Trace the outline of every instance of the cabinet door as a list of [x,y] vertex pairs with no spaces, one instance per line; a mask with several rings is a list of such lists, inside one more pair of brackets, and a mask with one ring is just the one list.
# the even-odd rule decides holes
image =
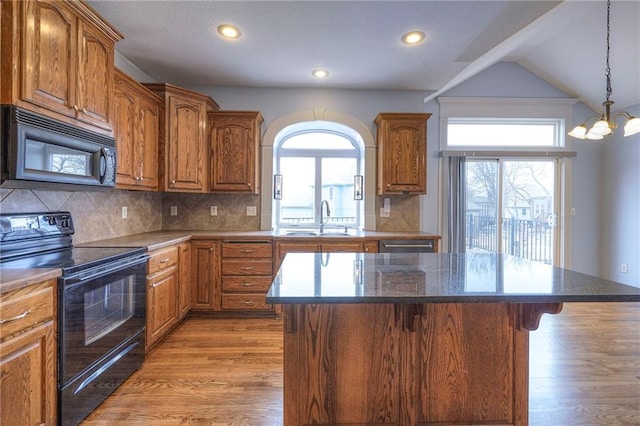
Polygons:
[[340,252],[363,252],[363,242],[344,242],[333,242],[327,243],[323,242],[321,246],[321,250],[323,253]]
[[77,118],[81,120],[106,129],[111,130],[112,107],[114,76],[113,72],[114,66],[114,43],[94,27],[79,21],[78,28],[78,39],[79,43],[77,65],[78,72],[77,79],[78,89],[76,93]]
[[308,252],[315,253],[320,252],[320,246],[318,243],[310,241],[302,241],[298,242],[277,242],[275,252],[275,259],[276,263],[275,272],[277,273],[278,270],[287,253],[304,252]]
[[139,135],[140,141],[139,145],[140,169],[140,178],[138,185],[151,190],[157,190],[158,186],[158,148],[159,132],[160,108],[157,98],[140,97],[139,121]]
[[378,127],[378,145],[377,149],[378,159],[378,194],[384,194],[426,194],[426,122],[430,114],[380,114],[375,121]]
[[4,426],[40,425],[55,425],[57,420],[56,407],[57,394],[56,379],[56,349],[53,326],[53,321],[48,321],[16,337],[0,343],[0,398],[2,405],[0,412],[0,423]]
[[178,281],[177,268],[174,266],[151,276],[147,278],[147,325],[146,334],[147,340],[146,345],[147,349],[166,334],[178,321]]
[[116,181],[117,185],[135,186],[137,179],[137,171],[139,168],[139,145],[136,137],[137,133],[136,124],[137,98],[131,94],[131,90],[128,87],[117,82],[115,91],[114,102],[114,135],[116,140],[117,154],[117,170]]
[[191,245],[192,251],[192,272],[194,275],[192,282],[192,308],[198,310],[220,310],[220,286],[218,278],[220,268],[219,263],[219,247],[217,241],[192,241]]
[[167,190],[185,190],[195,192],[202,192],[206,191],[204,176],[204,170],[206,123],[206,103],[192,100],[174,95],[170,95],[168,105],[168,136],[165,161],[167,161]]
[[260,135],[260,125],[262,118],[259,113],[241,112],[215,112],[209,114],[210,139],[211,147],[211,191],[254,193],[259,193],[258,180],[258,166]]
[[178,244],[178,277],[179,283],[178,293],[179,315],[179,319],[184,318],[191,308],[191,244],[188,242]]
[[77,19],[75,15],[61,2],[25,1],[20,4],[24,9],[24,41],[23,58],[21,74],[22,79],[21,96],[24,101],[58,112],[71,117],[75,116],[76,97]]

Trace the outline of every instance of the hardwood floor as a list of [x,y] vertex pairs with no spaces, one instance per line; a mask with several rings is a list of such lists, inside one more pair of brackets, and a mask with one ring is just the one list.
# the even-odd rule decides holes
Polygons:
[[[83,422],[82,426],[101,425],[234,425],[269,426],[282,424],[282,322],[274,319],[231,319],[189,318],[149,355],[142,369],[136,373]],[[549,426],[640,425],[640,305],[621,303],[581,304],[565,304],[562,314],[544,315],[539,329],[530,334],[530,426]]]

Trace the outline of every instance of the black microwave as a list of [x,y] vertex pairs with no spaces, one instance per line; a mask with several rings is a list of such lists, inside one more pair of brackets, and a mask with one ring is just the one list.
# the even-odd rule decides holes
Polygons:
[[107,187],[115,187],[116,157],[115,139],[77,127],[10,105],[2,105],[0,132],[2,140],[0,167],[0,176],[3,187],[34,187],[72,188],[76,186]]

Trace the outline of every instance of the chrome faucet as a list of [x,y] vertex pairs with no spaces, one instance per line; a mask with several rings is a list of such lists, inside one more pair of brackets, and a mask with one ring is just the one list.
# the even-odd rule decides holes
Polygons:
[[[330,209],[329,204],[327,200],[322,200],[320,208],[320,227],[319,232],[323,234],[324,226],[330,216]],[[325,204],[326,206],[326,221],[323,214]]]

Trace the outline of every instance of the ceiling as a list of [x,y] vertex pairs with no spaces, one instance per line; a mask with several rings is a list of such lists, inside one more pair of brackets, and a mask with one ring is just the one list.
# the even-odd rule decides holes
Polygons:
[[[596,111],[605,97],[606,2],[593,0],[541,1],[508,0],[494,1],[338,1],[334,0],[316,1],[186,1],[126,1],[96,0],[87,2],[119,30],[126,37],[115,46],[118,52],[155,80],[186,86],[206,85],[260,87],[419,90],[430,100],[499,61],[516,62],[570,95],[578,98]],[[640,0],[613,0],[611,8],[611,64],[614,110],[640,104]],[[234,41],[223,40],[216,32],[216,27],[225,22],[241,28],[242,37]],[[406,46],[399,41],[403,33],[414,29],[426,32],[427,40],[418,45]],[[314,68],[325,68],[331,73],[327,79],[319,80],[310,75]]]

